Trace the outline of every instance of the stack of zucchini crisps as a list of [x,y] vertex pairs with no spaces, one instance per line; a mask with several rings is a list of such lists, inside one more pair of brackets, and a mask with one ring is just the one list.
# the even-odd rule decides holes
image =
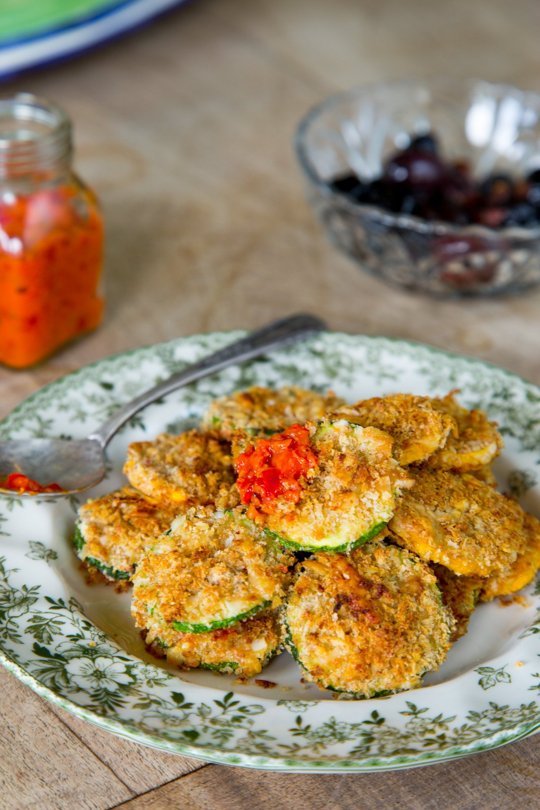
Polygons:
[[462,408],[452,393],[440,399],[399,393],[347,404],[330,393],[325,395],[293,387],[276,390],[256,387],[213,401],[197,430],[130,445],[124,470],[130,485],[81,506],[75,537],[77,552],[88,568],[110,580],[132,582],[132,614],[149,650],[181,668],[205,668],[250,679],[285,648],[296,658],[305,679],[346,696],[370,697],[418,687],[424,674],[439,668],[453,642],[466,632],[468,620],[478,602],[513,593],[532,581],[540,564],[540,523],[514,500],[497,491],[490,465],[503,446],[495,425],[480,411]]

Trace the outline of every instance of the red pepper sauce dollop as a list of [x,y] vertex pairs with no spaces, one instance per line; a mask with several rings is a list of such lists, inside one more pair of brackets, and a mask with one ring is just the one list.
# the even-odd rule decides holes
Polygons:
[[248,516],[255,519],[263,515],[275,512],[278,504],[285,502],[292,504],[299,502],[307,474],[318,466],[317,454],[311,445],[309,430],[304,426],[297,424],[267,438],[259,439],[237,458],[235,465],[238,476],[237,487],[240,493],[242,503],[249,505]]

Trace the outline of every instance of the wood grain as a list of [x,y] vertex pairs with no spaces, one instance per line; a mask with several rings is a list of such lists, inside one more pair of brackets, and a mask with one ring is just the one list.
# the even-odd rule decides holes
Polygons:
[[235,810],[239,807],[270,807],[274,810],[356,810],[367,808],[379,808],[417,810],[437,810],[446,806],[456,810],[496,810],[507,805],[520,810],[534,807],[540,787],[537,763],[540,752],[540,735],[533,739],[457,761],[408,771],[359,775],[325,775],[279,774],[211,766],[121,805],[126,810],[164,810],[171,807],[188,807],[192,810]]
[[157,750],[137,744],[118,736],[102,730],[96,726],[73,716],[62,710],[54,708],[53,711],[69,729],[105,763],[113,773],[121,773],[123,781],[134,794],[144,793],[193,771],[206,766],[203,761]]
[[[332,91],[365,81],[436,74],[486,77],[540,90],[539,5],[535,0],[448,0],[443,4],[420,0],[294,0],[199,0],[168,14],[145,29],[78,58],[5,84],[4,94],[27,89],[62,103],[75,121],[77,168],[101,196],[107,224],[106,290],[108,309],[102,329],[64,349],[38,368],[18,373],[0,369],[0,416],[26,396],[65,373],[112,353],[194,332],[254,326],[297,309],[310,310],[326,318],[333,329],[410,338],[492,361],[540,383],[540,290],[515,299],[460,302],[432,300],[392,289],[366,275],[328,244],[307,205],[291,143],[298,120],[309,107]],[[534,764],[540,749],[540,737],[478,756],[425,769],[373,775],[315,776],[250,772],[201,765],[197,761],[156,752],[112,736],[50,707],[6,673],[0,673],[3,699],[0,709],[0,808],[109,807],[127,802],[135,807],[248,808],[270,804],[276,808],[475,808],[532,807],[539,785]]]
[[2,721],[0,725],[0,748],[2,756],[0,771],[0,808],[49,808],[74,807],[92,810],[108,807],[136,794],[57,718],[47,703],[21,684],[4,669],[0,669],[0,691],[2,695]]

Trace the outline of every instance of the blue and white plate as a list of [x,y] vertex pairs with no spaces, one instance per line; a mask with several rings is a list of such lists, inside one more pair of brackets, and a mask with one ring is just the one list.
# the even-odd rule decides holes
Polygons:
[[0,15],[0,79],[9,78],[25,70],[62,60],[89,49],[139,27],[160,14],[183,3],[187,0],[72,0],[68,3],[63,0],[5,0]]

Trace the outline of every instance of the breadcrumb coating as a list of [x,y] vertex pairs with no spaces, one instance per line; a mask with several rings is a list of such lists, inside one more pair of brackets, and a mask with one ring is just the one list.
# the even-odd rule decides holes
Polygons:
[[454,397],[454,391],[443,398],[432,400],[433,406],[454,419],[457,426],[457,434],[451,434],[443,447],[432,455],[426,462],[428,466],[434,469],[440,469],[466,471],[476,470],[490,464],[499,454],[503,446],[503,441],[495,423],[488,420],[485,412],[475,409],[469,410],[461,406]]
[[322,687],[366,697],[413,688],[419,685],[424,674],[440,667],[448,651],[454,622],[449,610],[443,605],[436,579],[430,568],[407,550],[379,543],[371,543],[354,551],[350,555],[319,553],[304,562],[289,596],[284,614],[286,645],[307,673],[306,677]]
[[284,643],[300,664],[307,680],[350,697],[370,697],[418,687],[425,672],[439,668],[451,644],[465,633],[476,603],[513,593],[532,581],[540,565],[540,521],[522,510],[516,501],[497,492],[491,463],[503,446],[497,427],[482,411],[462,408],[452,391],[442,399],[399,393],[346,404],[331,392],[325,395],[293,386],[275,390],[257,386],[214,400],[203,419],[203,428],[130,445],[124,469],[131,485],[83,504],[73,541],[92,578],[100,573],[121,588],[133,581],[132,614],[149,650],[180,669],[204,668],[242,678],[256,677]]
[[468,474],[472,475],[487,484],[493,487],[497,487],[497,480],[495,475],[490,465],[485,465],[476,469],[471,469]]
[[276,497],[274,511],[261,517],[261,522],[283,542],[297,548],[343,550],[355,544],[372,538],[393,515],[396,502],[396,492],[412,482],[392,456],[392,438],[376,428],[353,425],[344,420],[334,421],[322,420],[316,424],[306,424],[311,434],[311,442],[318,459],[318,466],[307,473],[299,499],[293,504],[285,498]]
[[481,601],[489,601],[499,596],[505,596],[520,590],[533,581],[540,566],[540,521],[532,515],[526,513],[524,517],[524,527],[526,535],[526,544],[523,550],[512,564],[495,575],[484,581],[481,596]]
[[77,551],[81,559],[98,562],[102,568],[131,574],[148,546],[167,529],[178,512],[177,508],[160,505],[149,500],[130,487],[125,487],[98,498],[89,500],[80,507],[78,528],[85,544]]
[[238,496],[234,487],[234,474],[229,444],[216,434],[194,430],[177,435],[162,434],[152,441],[136,442],[129,445],[124,471],[131,485],[156,501],[181,504],[187,506],[212,504],[219,508],[229,508],[238,504]]
[[467,632],[469,620],[479,600],[482,587],[485,580],[479,577],[459,576],[443,566],[432,563],[431,567],[435,574],[441,591],[444,604],[449,608],[456,622],[451,641],[455,642]]
[[242,678],[252,678],[259,674],[267,663],[280,651],[282,640],[281,624],[275,611],[267,611],[243,622],[239,622],[229,627],[205,633],[183,633],[176,631],[164,631],[160,636],[150,633],[146,634],[145,642],[150,651],[155,653],[159,657],[165,657],[169,663],[183,670],[198,668],[208,669]]
[[334,415],[365,427],[370,426],[378,428],[390,434],[394,441],[394,455],[399,464],[407,465],[424,461],[437,450],[445,445],[450,432],[458,432],[454,417],[434,407],[430,398],[408,394],[393,394],[382,397],[376,397],[360,401],[353,405],[341,406]]
[[457,574],[487,577],[511,564],[524,549],[526,538],[524,527],[524,512],[517,503],[471,475],[423,468],[416,473],[414,487],[402,496],[389,527],[396,540],[426,561],[440,563]]
[[218,430],[220,434],[230,439],[239,431],[252,435],[267,434],[280,431],[293,424],[319,420],[345,402],[331,392],[325,395],[294,386],[286,386],[276,390],[259,386],[255,386],[214,400],[203,417],[202,423],[207,429]]
[[153,630],[159,636],[167,626],[183,632],[205,632],[227,626],[267,608],[276,607],[281,603],[291,576],[290,571],[294,562],[294,557],[264,535],[261,529],[245,518],[242,511],[215,512],[210,508],[194,508],[174,521],[170,532],[159,539],[142,559],[133,578],[132,614],[138,627]]

